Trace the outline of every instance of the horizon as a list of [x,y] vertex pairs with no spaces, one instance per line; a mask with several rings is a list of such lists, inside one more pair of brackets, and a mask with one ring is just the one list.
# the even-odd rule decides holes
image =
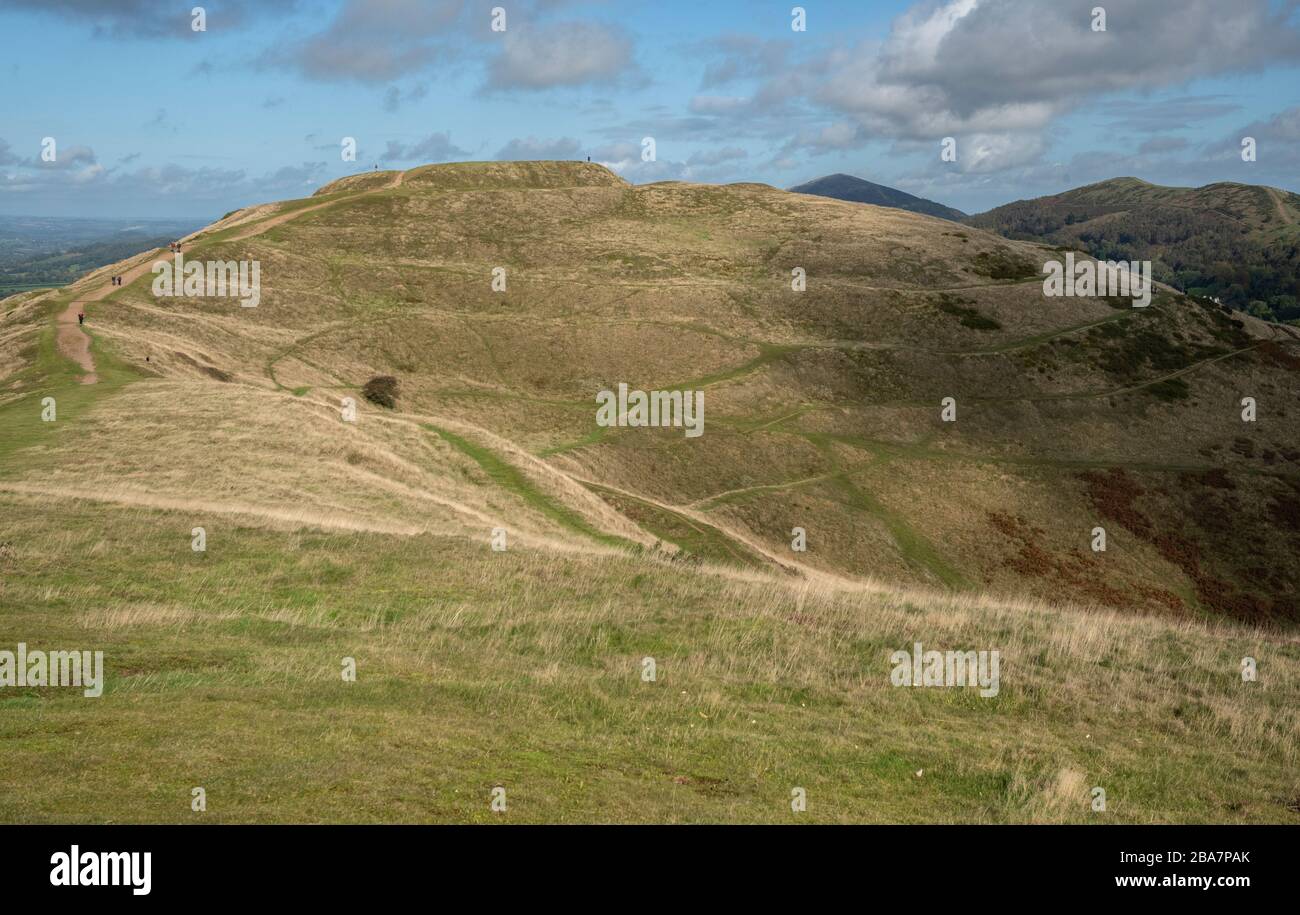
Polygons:
[[[296,0],[207,2],[202,23],[166,0],[107,0],[88,12],[78,0],[2,0],[0,22],[6,42],[10,110],[0,131],[0,214],[88,218],[208,218],[256,203],[295,198],[348,174],[445,162],[549,159],[599,162],[635,185],[670,179],[714,184],[757,182],[784,189],[840,172],[972,213],[1130,174],[1162,186],[1191,187],[1228,181],[1300,192],[1300,109],[1294,88],[1300,61],[1300,4],[1295,0],[1246,0],[1225,11],[1207,0],[1186,0],[1173,35],[1158,10],[1134,0],[1106,3],[1105,31],[1096,31],[1086,9],[1044,9],[1027,0],[892,0],[866,5],[840,0],[804,4],[804,31],[794,30],[790,4],[725,2],[684,12],[673,5],[534,0],[509,5],[500,31],[492,30],[494,3],[481,0],[333,0],[316,8]],[[1243,161],[1239,142],[1248,135],[1258,142],[1256,161]],[[46,137],[57,141],[57,160],[41,160]],[[940,144],[955,139],[956,161],[941,160]],[[998,41],[1024,49],[1013,57],[991,52]],[[343,161],[342,144],[355,139],[356,161]],[[654,158],[644,159],[645,138],[654,139]]]
[[[207,220],[215,223],[221,216],[211,214],[182,214],[158,216],[124,215],[79,215],[57,216],[29,212],[25,213],[0,213],[0,219],[56,219],[66,221],[102,221],[127,222],[136,220],[158,222],[195,221]],[[1113,177],[1044,194],[1039,196],[1050,196],[1101,184],[1118,181],[1135,180],[1152,186],[1180,190],[1198,190],[1218,185],[1257,186],[1276,187],[1271,185],[1259,185],[1235,181],[1216,181],[1205,184],[1162,184],[1131,175],[1117,175]],[[663,182],[674,181],[691,184],[708,184],[718,186],[726,186],[732,184],[762,184],[778,190],[794,192],[797,187],[836,177],[845,177],[869,182],[880,186],[889,187],[862,177],[844,172],[834,172],[816,176],[795,185],[784,187],[742,179],[737,181],[721,182],[690,181],[685,179],[659,179]],[[423,163],[399,171],[409,171],[433,165],[480,164],[500,160],[457,160],[445,162]],[[318,188],[341,179],[370,173],[364,170],[324,181]],[[1018,198],[996,205],[993,209],[1023,200],[1032,198]],[[515,160],[523,162],[531,161],[580,162],[576,160]],[[965,211],[967,216],[975,216],[987,211],[973,212]],[[609,168],[605,164],[591,162],[604,168]],[[945,204],[940,200],[931,200],[932,203]],[[268,200],[261,203],[274,203],[279,201]],[[1277,185],[1278,190],[1288,190]],[[657,182],[643,182],[649,184]]]

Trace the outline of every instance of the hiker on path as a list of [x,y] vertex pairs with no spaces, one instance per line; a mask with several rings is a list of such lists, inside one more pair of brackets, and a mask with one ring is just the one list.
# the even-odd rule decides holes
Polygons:
[[85,312],[78,312],[78,321],[79,325],[83,325],[85,318]]

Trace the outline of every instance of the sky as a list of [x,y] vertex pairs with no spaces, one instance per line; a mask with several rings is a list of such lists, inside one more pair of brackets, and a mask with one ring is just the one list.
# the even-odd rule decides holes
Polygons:
[[[973,212],[1122,175],[1180,187],[1232,180],[1300,191],[1300,0],[806,0],[799,4],[758,0],[654,0],[0,0],[0,215],[212,218],[253,203],[302,197],[334,178],[372,168],[407,168],[440,161],[592,157],[631,181],[764,182],[782,188],[841,171]],[[1242,160],[1242,138],[1255,138],[1256,160]],[[355,139],[357,161],[344,161],[343,141]],[[951,137],[955,160],[940,155]]]

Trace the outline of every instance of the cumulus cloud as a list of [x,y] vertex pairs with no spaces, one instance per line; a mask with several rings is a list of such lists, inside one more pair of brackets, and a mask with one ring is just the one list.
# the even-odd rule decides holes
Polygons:
[[489,63],[487,86],[493,90],[512,89],[540,90],[555,87],[613,83],[635,72],[632,41],[622,31],[600,23],[588,22],[563,22],[545,26],[525,25],[508,29],[500,53]]
[[[897,18],[883,42],[866,42],[796,58],[788,43],[735,38],[713,44],[722,57],[706,66],[704,86],[715,89],[748,78],[759,82],[750,104],[733,103],[736,112],[752,117],[758,100],[768,110],[797,97],[860,128],[860,134],[841,124],[796,133],[791,148],[845,148],[866,135],[906,142],[932,141],[954,135],[972,155],[958,157],[960,171],[979,173],[1020,166],[1045,151],[1047,131],[1063,115],[1121,92],[1147,91],[1203,77],[1262,70],[1279,63],[1300,62],[1300,30],[1294,22],[1299,0],[1233,0],[1181,0],[1175,13],[1168,5],[1134,0],[1107,1],[1107,31],[1093,32],[1088,7],[1035,0],[923,0]],[[1230,113],[1236,104],[1214,96],[1176,98],[1171,105],[1129,106],[1116,112],[1119,127],[1152,132]],[[728,105],[717,100],[743,97],[718,93],[697,97],[691,109],[725,116]]]
[[465,5],[461,0],[346,0],[332,21],[322,30],[286,48],[270,48],[258,61],[263,66],[289,66],[309,78],[322,81],[374,83],[388,82],[425,68],[449,53],[444,41],[440,41],[463,14]]
[[963,171],[978,174],[1026,164],[1037,160],[1047,146],[1044,136],[1033,134],[999,133],[988,134],[979,133],[958,141],[958,161],[962,163]]
[[98,167],[97,157],[92,148],[82,145],[64,146],[56,143],[55,150],[56,156],[54,161],[46,161],[36,154],[30,161],[29,166],[46,171],[83,172],[87,169]]
[[[1106,32],[1092,32],[1090,16],[1073,4],[1043,4],[1033,0],[954,0],[915,7],[897,20],[877,62],[858,62],[853,69],[871,78],[863,99],[869,105],[872,85],[903,87],[928,93],[956,118],[965,119],[1020,106],[1056,106],[1079,97],[1122,90],[1149,89],[1218,73],[1255,70],[1277,60],[1295,60],[1300,53],[1300,34],[1288,22],[1297,5],[1289,0],[1281,11],[1272,10],[1269,0],[1181,0],[1176,9],[1139,0],[1111,0],[1105,4],[1108,25]],[[854,101],[850,87],[840,86],[844,102]]]
[[[1291,186],[1300,167],[1300,105],[1252,123],[1246,124],[1210,142],[1202,143],[1175,136],[1151,137],[1135,149],[1111,148],[1078,151],[1062,161],[1046,161],[1046,157],[1004,168],[965,172],[928,168],[891,180],[892,185],[930,199],[939,199],[972,212],[1012,199],[1034,197],[1130,174],[1161,185],[1196,186],[1229,179],[1246,183]],[[1259,159],[1250,163],[1242,162],[1240,141],[1243,136],[1254,136],[1259,144]]]
[[[389,83],[449,65],[482,64],[486,69],[485,89],[541,89],[613,80],[634,72],[632,41],[620,29],[597,22],[548,22],[549,13],[567,4],[561,0],[519,0],[507,6],[507,30],[491,32],[492,10],[501,0],[345,0],[323,28],[267,48],[255,61],[261,68],[288,68],[311,80],[326,82]],[[392,107],[400,103],[403,97],[391,88],[384,102]]]

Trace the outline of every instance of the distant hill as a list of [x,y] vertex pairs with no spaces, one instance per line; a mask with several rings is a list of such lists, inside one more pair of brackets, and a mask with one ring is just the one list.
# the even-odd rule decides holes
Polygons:
[[1223,182],[1196,188],[1164,187],[1126,176],[1055,195],[1015,202],[963,220],[970,225],[995,231],[1009,238],[1076,247],[1100,258],[1120,260],[1152,260],[1156,279],[1191,294],[1215,298],[1236,309],[1276,320],[1300,320],[1300,195],[1270,187]]
[[881,207],[892,207],[956,222],[966,217],[966,213],[894,188],[876,184],[861,178],[854,178],[852,174],[830,174],[790,189],[796,194],[813,194],[822,198],[832,198],[836,200],[847,200],[851,203],[869,203]]
[[966,214],[953,208],[888,187],[846,174],[833,174],[790,188],[792,192],[815,195],[853,202],[863,203],[906,210],[956,221],[964,219]]

